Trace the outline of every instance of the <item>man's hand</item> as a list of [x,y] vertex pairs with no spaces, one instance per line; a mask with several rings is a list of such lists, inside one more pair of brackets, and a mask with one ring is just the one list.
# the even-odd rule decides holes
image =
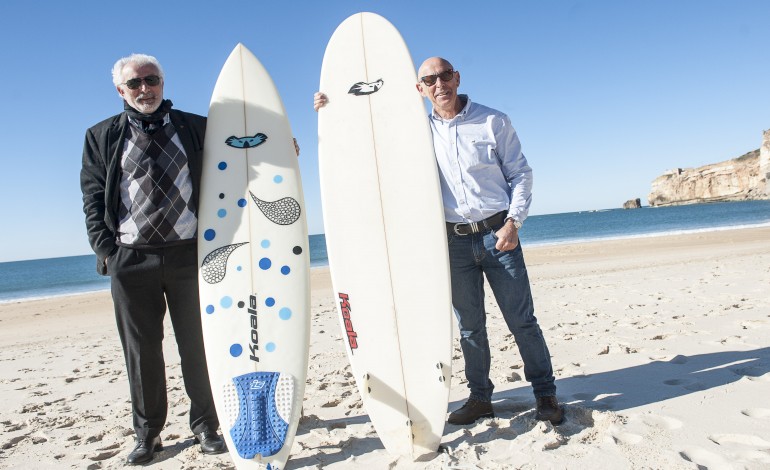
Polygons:
[[328,98],[324,93],[320,92],[316,92],[314,95],[314,109],[316,112],[321,108],[325,106],[328,102]]
[[495,234],[497,238],[496,249],[500,251],[510,251],[516,248],[518,244],[518,230],[514,225],[513,220],[509,219]]

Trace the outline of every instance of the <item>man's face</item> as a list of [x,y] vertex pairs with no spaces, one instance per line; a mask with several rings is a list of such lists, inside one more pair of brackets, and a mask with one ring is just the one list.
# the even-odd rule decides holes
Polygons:
[[[437,58],[426,60],[422,65],[418,73],[418,79],[421,81],[416,85],[422,96],[427,97],[437,110],[451,111],[455,109],[457,97],[457,92],[460,82],[460,76],[458,71],[450,74],[447,72],[453,70],[451,64]],[[448,80],[444,80],[439,76],[443,74],[451,76]],[[434,84],[428,84],[421,80],[424,76],[428,82],[435,80]]]
[[130,89],[126,83],[129,79],[143,79],[149,76],[159,76],[159,70],[153,65],[149,64],[141,66],[129,63],[123,68],[122,75],[122,83],[116,87],[118,92],[129,105],[141,113],[150,114],[157,110],[163,99],[163,80],[161,79],[158,84],[154,86],[148,85],[146,81],[142,80],[139,86],[134,89]]

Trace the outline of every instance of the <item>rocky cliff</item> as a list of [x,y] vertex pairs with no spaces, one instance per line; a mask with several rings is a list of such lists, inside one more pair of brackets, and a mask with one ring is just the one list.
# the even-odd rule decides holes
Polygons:
[[649,206],[661,206],[711,202],[762,199],[770,199],[770,130],[763,132],[763,142],[761,148],[731,160],[695,168],[669,170],[652,182],[652,189],[648,197]]

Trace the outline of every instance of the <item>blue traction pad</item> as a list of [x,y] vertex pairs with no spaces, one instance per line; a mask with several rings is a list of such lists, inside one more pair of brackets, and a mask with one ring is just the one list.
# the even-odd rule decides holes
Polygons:
[[252,459],[259,454],[263,457],[271,456],[279,452],[285,442],[290,422],[294,390],[294,382],[291,375],[274,372],[255,372],[232,378],[231,386],[225,386],[225,405],[232,424],[229,432],[239,456],[245,459]]

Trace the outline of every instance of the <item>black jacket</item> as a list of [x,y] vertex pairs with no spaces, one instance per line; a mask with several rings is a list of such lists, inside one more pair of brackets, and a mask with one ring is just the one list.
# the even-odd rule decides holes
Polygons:
[[[105,259],[115,251],[119,218],[118,214],[120,201],[121,158],[129,122],[125,112],[104,120],[86,131],[80,178],[86,225],[90,244],[97,256],[97,273],[107,274]],[[202,157],[206,123],[206,117],[171,109],[169,118],[175,127],[188,159],[188,165],[192,182],[192,204],[197,207],[202,165]]]

